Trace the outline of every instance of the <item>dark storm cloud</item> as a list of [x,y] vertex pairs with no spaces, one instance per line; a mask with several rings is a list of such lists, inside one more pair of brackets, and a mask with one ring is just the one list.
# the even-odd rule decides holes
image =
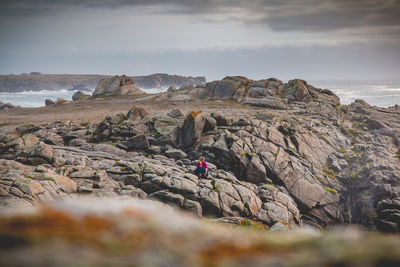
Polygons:
[[319,31],[343,29],[358,27],[400,26],[400,0],[335,0],[329,1],[307,0],[290,0],[286,1],[262,0],[205,0],[201,1],[197,0],[72,0],[68,1],[58,0],[2,0],[0,4],[0,15],[4,16],[27,15],[32,15],[63,11],[76,8],[112,8],[142,6],[162,6],[169,7],[159,12],[187,15],[201,15],[206,19],[233,20],[245,23],[254,23],[267,26],[276,31]]

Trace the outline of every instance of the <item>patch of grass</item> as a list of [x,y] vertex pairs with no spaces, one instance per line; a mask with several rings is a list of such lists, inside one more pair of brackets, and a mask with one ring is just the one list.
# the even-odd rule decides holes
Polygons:
[[324,187],[324,191],[325,190],[333,194],[337,195],[338,193],[339,192],[335,189],[328,187]]
[[347,152],[348,151],[344,148],[340,148],[338,149],[337,150],[337,151],[343,154]]
[[29,175],[25,176],[24,177],[29,179],[33,179],[33,177]]
[[332,179],[336,178],[337,174],[331,169],[327,167],[325,167],[323,168],[323,172],[328,178]]
[[253,221],[249,219],[246,218],[242,220],[238,223],[239,226],[250,227],[255,229],[259,229],[262,230],[267,229],[267,226],[266,226],[262,223],[261,222]]
[[358,130],[354,128],[349,128],[351,129],[348,129],[347,133],[353,135],[351,136],[355,136],[354,137],[359,135],[359,131]]
[[326,143],[331,146],[333,145],[329,142],[329,140],[324,136],[319,137]]
[[317,174],[314,175],[321,184],[327,185],[328,183],[326,180]]
[[90,121],[86,121],[88,122],[81,122],[80,125],[84,127],[88,127],[90,125]]
[[41,179],[42,180],[46,180],[51,181],[55,184],[56,184],[55,180],[53,178],[49,177],[46,177]]
[[0,123],[0,127],[10,125],[13,123],[7,121],[5,122]]
[[349,174],[349,178],[354,179],[358,177],[359,175],[359,173],[357,172],[352,172]]
[[274,153],[274,156],[276,159],[279,153],[279,149]]

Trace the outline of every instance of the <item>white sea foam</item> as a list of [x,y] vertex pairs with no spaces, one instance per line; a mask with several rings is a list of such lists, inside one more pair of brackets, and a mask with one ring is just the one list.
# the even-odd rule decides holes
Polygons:
[[400,81],[386,81],[366,82],[344,81],[314,81],[309,83],[313,85],[322,88],[327,88],[329,89],[339,96],[340,100],[342,104],[349,104],[356,99],[363,99],[368,103],[372,105],[383,107],[387,107],[392,106],[397,104],[400,105]]
[[5,102],[3,103],[9,102],[16,106],[29,107],[40,107],[45,105],[45,99],[50,99],[54,101],[60,97],[64,98],[71,101],[74,91],[62,90],[53,91],[45,90],[41,91],[27,91],[16,93],[0,93],[0,101]]

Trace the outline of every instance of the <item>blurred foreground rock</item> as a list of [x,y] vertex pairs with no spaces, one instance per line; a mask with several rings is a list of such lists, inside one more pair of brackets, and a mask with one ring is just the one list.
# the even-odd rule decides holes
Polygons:
[[160,203],[149,201],[111,199],[81,199],[77,201],[56,202],[27,209],[22,207],[0,211],[0,266],[7,266],[173,266],[350,266],[398,266],[400,262],[400,240],[398,236],[368,233],[346,228],[325,232],[306,231],[298,232],[271,232],[239,222],[239,226],[223,225],[195,219]]

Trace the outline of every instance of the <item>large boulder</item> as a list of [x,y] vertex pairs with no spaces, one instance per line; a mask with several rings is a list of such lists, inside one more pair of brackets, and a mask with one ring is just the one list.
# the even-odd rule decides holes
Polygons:
[[0,110],[4,110],[3,109],[5,110],[13,108],[15,108],[15,106],[13,104],[9,103],[4,103],[6,104],[1,103],[0,106]]
[[126,75],[118,76],[119,75],[109,78],[105,78],[100,80],[92,95],[94,96],[107,95],[142,95],[146,93],[136,86],[133,79],[125,76]]
[[50,99],[45,99],[45,106],[47,106],[54,105],[54,101]]
[[299,79],[295,79],[289,81],[286,88],[286,96],[289,101],[312,102],[311,101],[313,100],[311,95],[308,90],[307,86],[307,82]]
[[125,118],[127,120],[139,120],[144,118],[150,115],[149,114],[143,107],[137,106],[132,106],[132,107],[127,114]]
[[179,130],[179,144],[185,147],[187,147],[195,143],[200,137],[203,130],[205,124],[206,118],[203,112],[201,111],[193,111],[187,115],[184,121],[183,125]]
[[167,116],[171,117],[172,118],[183,118],[184,116],[183,112],[178,108],[176,108],[174,109],[167,114]]
[[88,95],[79,90],[80,91],[75,92],[72,96],[72,100],[74,101],[82,99],[88,97]]
[[206,84],[205,97],[219,99],[242,98],[246,90],[245,88],[249,81],[246,77],[239,76],[235,76],[231,77],[229,76],[220,81],[214,81]]
[[59,105],[65,104],[69,102],[69,101],[61,97],[59,98],[57,98],[55,102],[54,103],[54,104]]
[[149,142],[147,136],[143,134],[142,134],[129,138],[128,141],[124,144],[127,146],[128,150],[137,150],[135,149],[141,150],[149,148]]

